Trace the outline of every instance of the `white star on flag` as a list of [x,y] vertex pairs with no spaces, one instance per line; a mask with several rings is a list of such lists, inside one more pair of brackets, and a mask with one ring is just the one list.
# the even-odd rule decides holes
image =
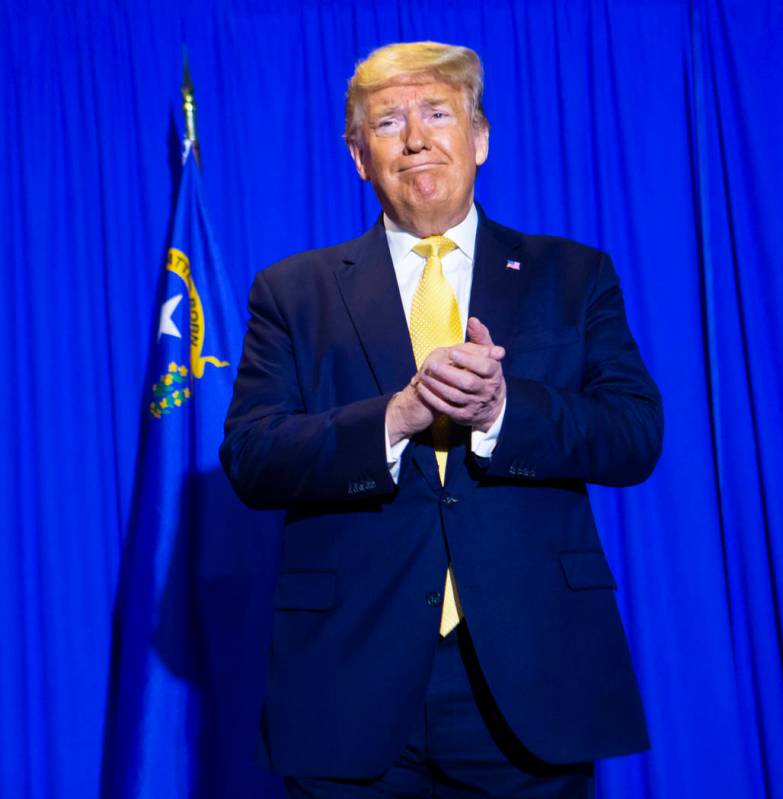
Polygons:
[[183,294],[178,294],[164,302],[161,309],[159,325],[158,340],[165,334],[178,338],[182,337],[180,332],[172,318],[173,313],[182,299]]

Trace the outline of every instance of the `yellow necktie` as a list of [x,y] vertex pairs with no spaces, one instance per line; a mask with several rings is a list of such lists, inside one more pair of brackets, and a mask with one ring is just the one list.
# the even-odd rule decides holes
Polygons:
[[[458,305],[454,293],[443,273],[441,258],[456,248],[456,243],[442,236],[432,236],[420,241],[412,250],[426,258],[425,266],[415,292],[410,315],[410,335],[417,369],[434,349],[458,344],[465,340]],[[452,574],[452,569],[450,564],[446,576],[440,628],[440,636],[445,636],[456,627],[463,616]],[[440,479],[444,483],[450,433],[449,418],[442,416],[436,418],[431,430]]]

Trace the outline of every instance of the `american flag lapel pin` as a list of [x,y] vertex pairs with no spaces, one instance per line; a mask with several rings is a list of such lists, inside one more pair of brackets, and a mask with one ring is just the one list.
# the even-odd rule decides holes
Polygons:
[[507,260],[506,263],[505,268],[510,270],[519,271],[521,266],[519,261],[513,260]]

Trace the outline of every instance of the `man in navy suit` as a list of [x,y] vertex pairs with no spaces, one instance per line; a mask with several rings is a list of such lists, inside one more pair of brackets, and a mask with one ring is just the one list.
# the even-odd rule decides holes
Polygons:
[[294,256],[258,274],[250,296],[251,316],[220,457],[240,498],[253,507],[286,509],[281,572],[275,594],[270,666],[262,729],[268,765],[285,777],[289,797],[417,796],[586,797],[593,795],[592,764],[598,758],[638,751],[648,745],[644,716],[614,597],[615,584],[594,526],[585,484],[629,485],[646,479],[659,456],[662,433],[661,400],[628,329],[616,274],[606,254],[566,240],[524,235],[488,220],[472,198],[476,169],[487,158],[489,133],[481,105],[482,73],[477,54],[465,48],[419,42],[382,48],[358,65],[347,92],[346,140],[360,176],[372,183],[385,213],[360,239]]

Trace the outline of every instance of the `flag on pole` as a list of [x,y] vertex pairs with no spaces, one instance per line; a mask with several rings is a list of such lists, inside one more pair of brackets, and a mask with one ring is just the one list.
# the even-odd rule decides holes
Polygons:
[[183,88],[187,125],[183,168],[167,259],[160,278],[157,321],[150,359],[133,507],[125,542],[114,619],[112,663],[105,729],[102,786],[103,799],[154,799],[203,795],[203,753],[206,704],[204,670],[210,656],[205,650],[196,578],[208,525],[215,525],[219,502],[204,485],[224,478],[218,462],[218,451],[241,346],[242,315],[223,271],[203,206],[192,90],[187,70]]

